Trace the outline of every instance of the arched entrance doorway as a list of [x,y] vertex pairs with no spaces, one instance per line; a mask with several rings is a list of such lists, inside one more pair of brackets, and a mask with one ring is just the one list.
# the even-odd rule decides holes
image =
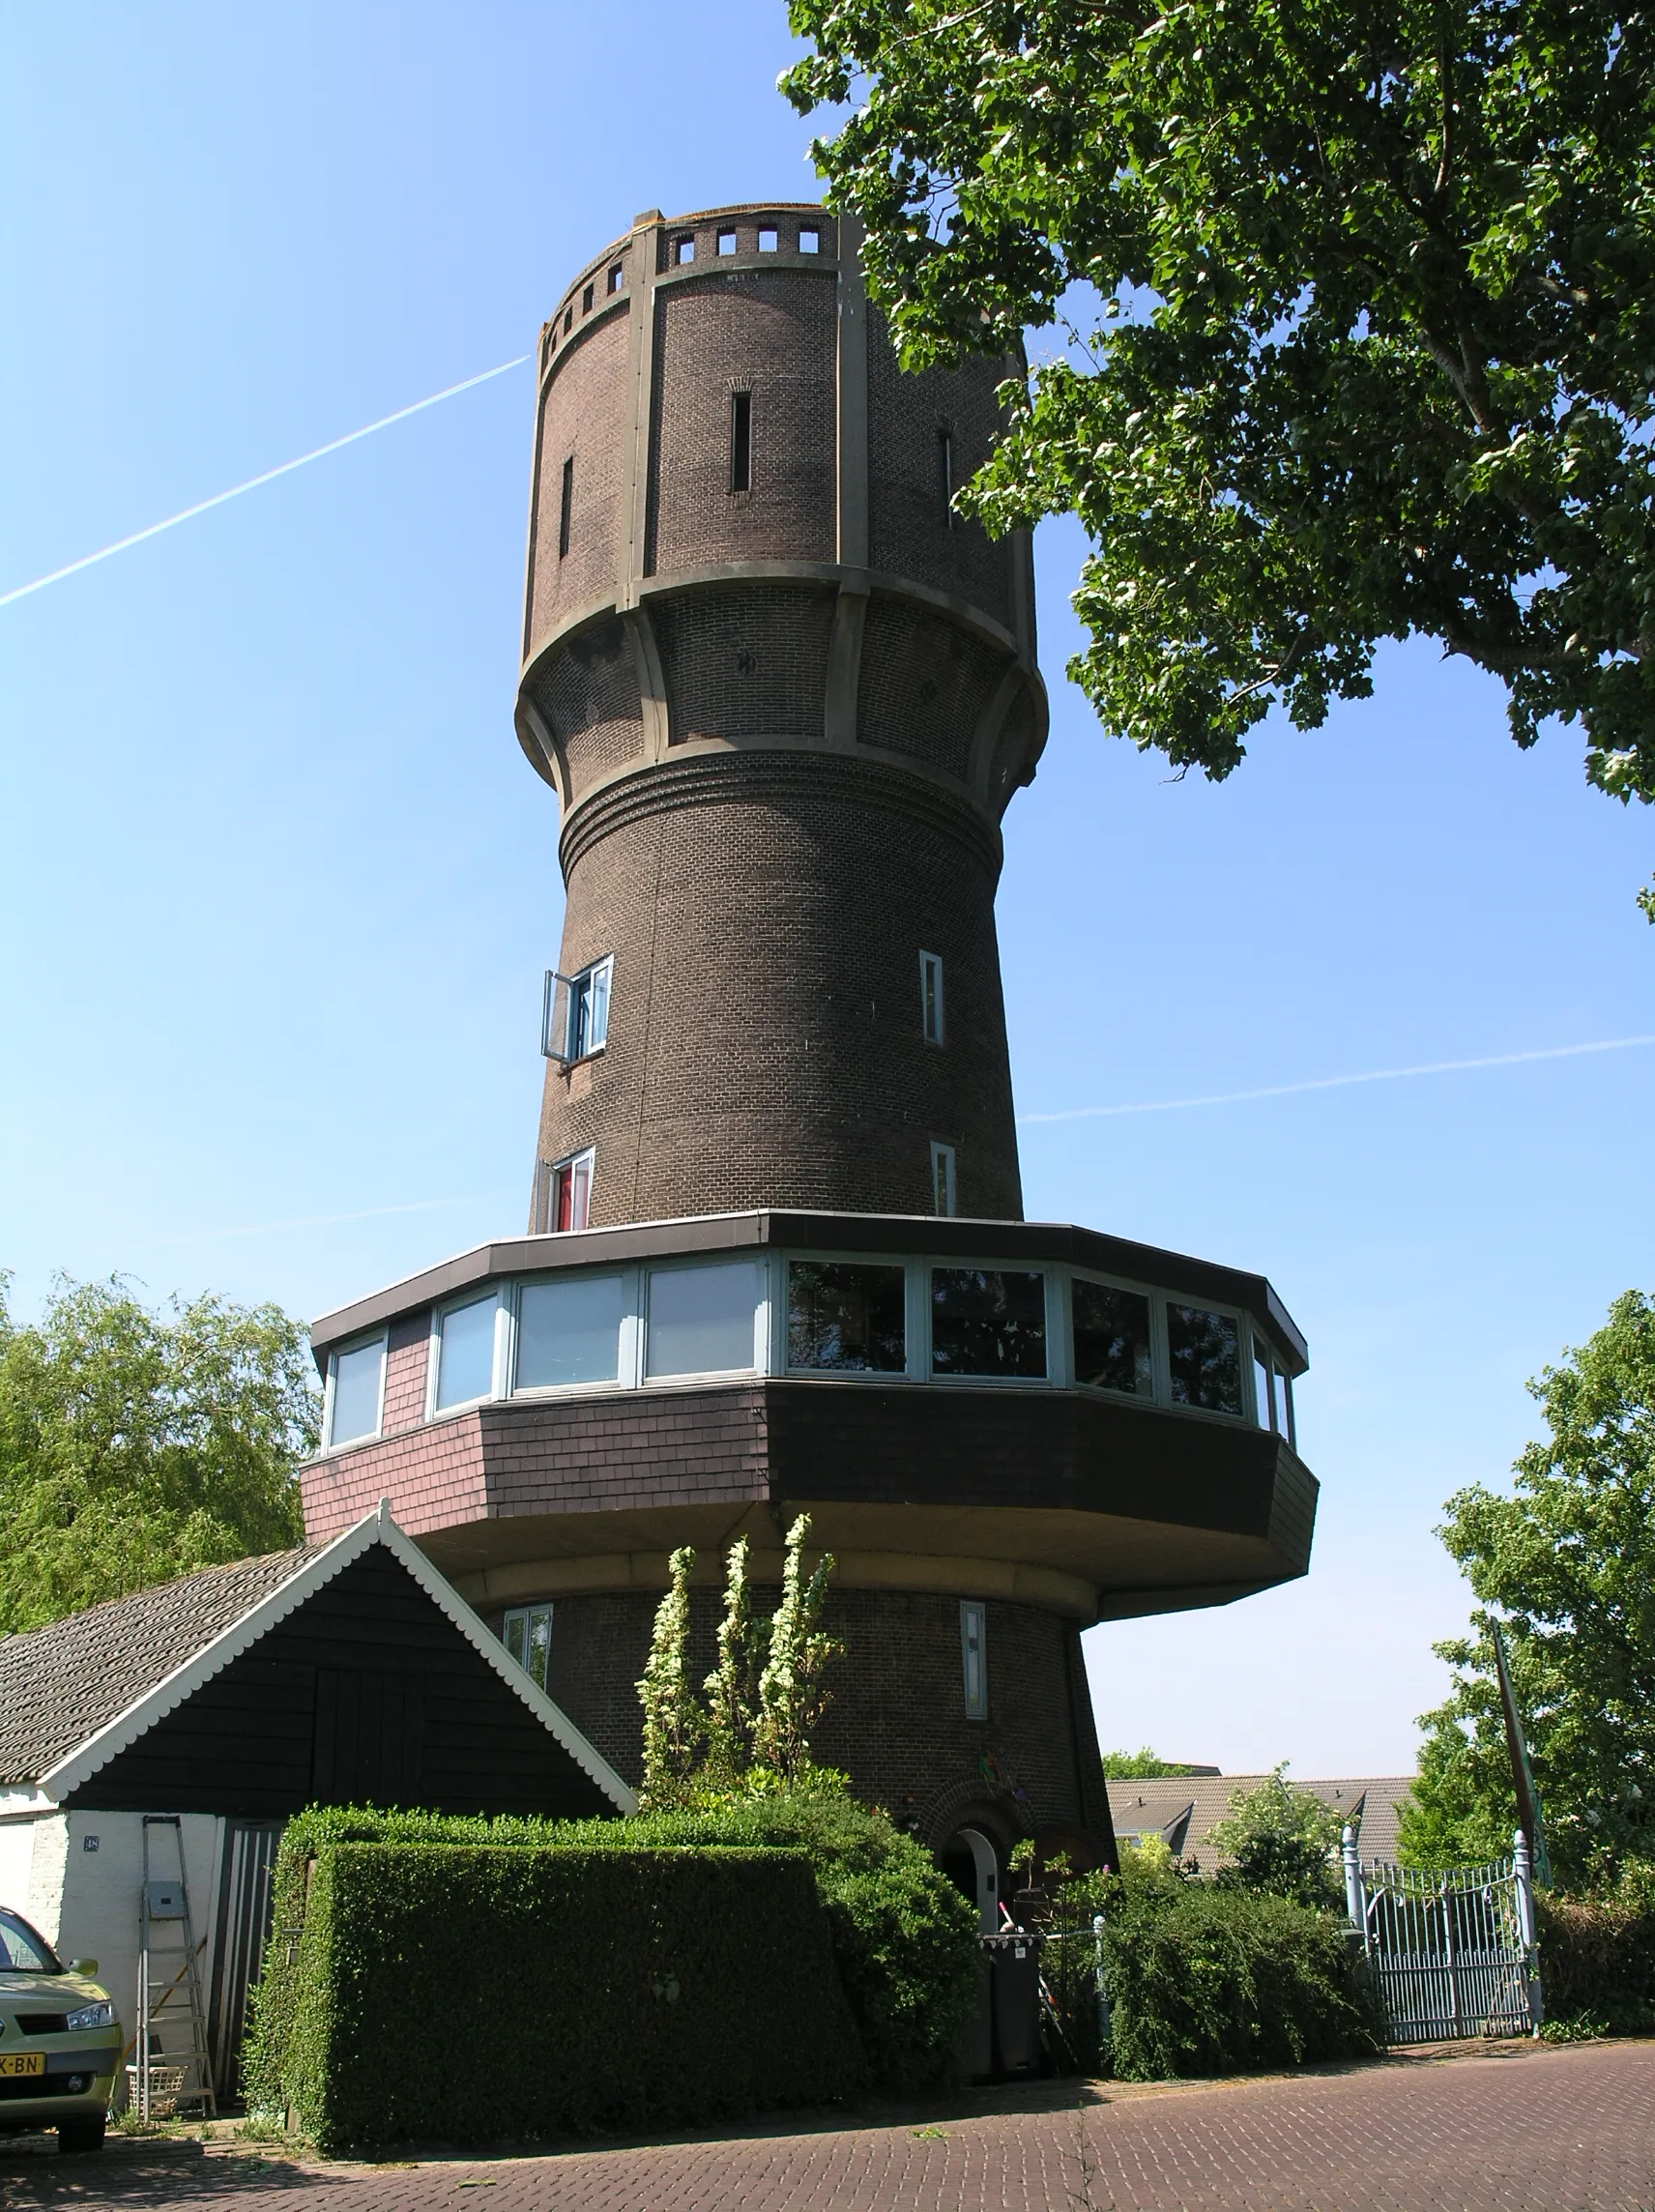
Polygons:
[[941,1869],[977,1907],[981,1933],[996,1934],[1000,1925],[999,1864],[994,1845],[977,1827],[964,1827],[953,1832],[938,1853]]

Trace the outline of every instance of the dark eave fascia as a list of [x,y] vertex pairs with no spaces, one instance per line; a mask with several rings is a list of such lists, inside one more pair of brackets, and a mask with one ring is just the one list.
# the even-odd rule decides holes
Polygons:
[[311,1327],[311,1344],[320,1368],[331,1346],[497,1277],[591,1266],[633,1265],[668,1257],[769,1247],[861,1254],[923,1252],[943,1259],[1059,1262],[1150,1284],[1159,1289],[1243,1307],[1268,1324],[1295,1375],[1309,1366],[1306,1342],[1265,1277],[1073,1225],[769,1209],[752,1210],[498,1240],[473,1248],[319,1318]]

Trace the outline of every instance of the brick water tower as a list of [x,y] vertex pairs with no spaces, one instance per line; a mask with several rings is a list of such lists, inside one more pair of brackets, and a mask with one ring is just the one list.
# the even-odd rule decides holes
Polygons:
[[1004,805],[1033,775],[1046,731],[1027,537],[992,540],[951,504],[994,440],[1006,360],[906,376],[863,290],[852,230],[816,206],[751,205],[666,219],[652,210],[575,278],[541,335],[517,735],[559,803],[566,922],[543,1010],[544,1084],[528,1235],[475,1249],[323,1320],[312,1334],[328,1379],[325,1450],[304,1477],[311,1536],[330,1534],[387,1494],[395,1514],[624,1775],[640,1770],[638,1679],[672,1548],[698,1547],[702,1652],[709,1667],[724,1547],[746,1534],[760,1580],[778,1574],[782,1530],[801,1509],[837,1558],[829,1623],[848,1646],[814,1750],[975,1877],[985,1911],[1020,1835],[1107,1856],[1114,1850],[1079,1632],[1105,1619],[1227,1602],[1306,1571],[1317,1484],[1294,1451],[1291,1383],[1307,1363],[1300,1334],[1263,1278],[1075,1227],[1024,1223],[994,910]]

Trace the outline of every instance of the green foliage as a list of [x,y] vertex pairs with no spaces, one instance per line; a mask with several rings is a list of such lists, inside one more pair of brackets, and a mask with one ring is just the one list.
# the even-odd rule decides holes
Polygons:
[[20,1632],[103,1601],[216,1564],[303,1541],[296,1467],[316,1449],[318,1402],[305,1330],[272,1304],[249,1309],[211,1295],[156,1314],[119,1282],[77,1284],[60,1278],[38,1325],[18,1325],[7,1312],[0,1276],[0,1516],[9,1536],[0,1564],[0,1634]]
[[688,1676],[687,1646],[690,1619],[689,1583],[695,1557],[693,1550],[682,1546],[671,1555],[669,1587],[657,1610],[644,1676],[636,1686],[643,1708],[643,1783],[639,1801],[653,1808],[684,1798],[707,1735],[707,1721],[693,1695]]
[[286,2097],[311,2138],[328,2152],[432,2134],[466,2139],[706,2121],[781,2104],[845,2095],[857,2081],[862,2062],[807,1862],[797,1852],[547,1848],[348,1843],[323,1848],[312,1877],[281,2077]]
[[1341,1819],[1310,1791],[1294,1790],[1285,1779],[1285,1761],[1254,1791],[1235,1790],[1231,1796],[1228,1816],[1209,1830],[1209,1842],[1235,1861],[1217,1875],[1219,1885],[1281,1897],[1310,1908],[1337,1911],[1343,1907],[1343,1873],[1335,1873],[1343,1835]]
[[1627,1863],[1655,1860],[1655,1303],[1639,1292],[1616,1298],[1604,1328],[1529,1386],[1543,1408],[1549,1435],[1522,1452],[1510,1498],[1474,1485],[1450,1499],[1442,1537],[1479,1600],[1468,1637],[1436,1646],[1457,1672],[1448,1700],[1424,1717],[1419,1777],[1402,1821],[1402,1851],[1410,1864],[1429,1867],[1475,1863],[1509,1852],[1517,1813],[1495,1678],[1491,1625],[1500,1618],[1535,1770],[1554,1874],[1565,1889],[1603,1886]]
[[1607,2033],[1649,2035],[1655,2026],[1655,1870],[1641,1865],[1625,1867],[1617,1883],[1589,1900],[1571,1901],[1541,1891],[1536,1898],[1541,1974],[1546,2010],[1554,2040],[1582,2040]]
[[1233,2074],[1370,2053],[1383,2048],[1381,2031],[1357,1950],[1335,1918],[1272,1896],[1187,1881],[1172,1895],[1129,1897],[1105,1917],[1105,1972],[1112,2004],[1114,2071],[1128,2081]]
[[1101,1761],[1102,1772],[1107,1780],[1168,1778],[1188,1775],[1202,1770],[1196,1767],[1166,1761],[1147,1747],[1136,1753],[1115,1751],[1104,1754]]
[[790,24],[814,48],[781,78],[798,109],[852,104],[815,152],[833,204],[862,218],[871,285],[913,366],[973,349],[1016,357],[1027,326],[1061,325],[1067,350],[1005,388],[1010,422],[998,452],[957,503],[996,530],[1072,510],[1093,541],[1074,600],[1090,641],[1069,667],[1110,730],[1217,778],[1239,763],[1247,734],[1276,702],[1305,730],[1324,721],[1330,700],[1368,696],[1378,642],[1419,633],[1504,683],[1513,737],[1526,746],[1553,715],[1583,725],[1588,780],[1624,802],[1655,796],[1655,39],[1648,18],[1607,0],[1455,0],[1454,6],[1199,0],[1158,14],[1116,0],[790,0]]
[[747,1579],[748,1543],[741,1538],[728,1554],[724,1616],[718,1634],[716,1667],[704,1683],[708,1705],[699,1703],[689,1679],[687,1657],[694,1551],[686,1546],[672,1554],[670,1586],[657,1611],[645,1675],[636,1686],[644,1710],[644,1778],[640,1800],[648,1810],[686,1804],[748,1786],[765,1791],[805,1784],[814,1772],[807,1741],[828,1700],[822,1680],[828,1662],[844,1648],[820,1629],[833,1556],[825,1553],[806,1580],[802,1556],[811,1522],[803,1514],[796,1518],[787,1533],[780,1605],[768,1624],[768,1653],[754,1692],[753,1676],[766,1627],[752,1620]]
[[[288,1823],[276,1868],[273,1939],[255,2000],[255,2028],[243,2065],[250,2109],[279,2111],[291,2101],[311,2117],[290,2085],[307,2064],[294,2041],[308,1972],[290,1933],[308,1926],[322,1863],[340,1846],[358,1843],[507,1848],[552,1854],[665,1854],[697,1861],[776,1851],[803,1854],[858,2044],[855,2081],[900,2092],[949,2080],[960,2033],[976,1993],[975,1914],[921,1848],[880,1816],[826,1786],[646,1814],[630,1820],[565,1822],[315,1808]],[[749,1940],[744,1924],[723,1930],[735,1971]],[[589,1926],[592,1909],[583,1898],[561,1922]],[[610,2068],[629,2064],[629,2047],[620,2043],[607,2052]],[[804,2094],[839,2094],[832,2073]],[[314,1857],[317,1868],[306,1909],[306,1863]],[[429,2112],[419,2124],[430,2133],[438,2124]],[[819,2001],[800,1984],[798,2002]]]

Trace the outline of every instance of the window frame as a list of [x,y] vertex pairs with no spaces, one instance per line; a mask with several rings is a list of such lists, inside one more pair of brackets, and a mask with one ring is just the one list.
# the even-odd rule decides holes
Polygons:
[[[960,1599],[959,1612],[964,1716],[968,1722],[986,1723],[989,1718],[989,1693],[987,1675],[987,1603],[980,1599]],[[976,1632],[976,1684],[973,1695],[971,1643],[971,1629],[973,1624]]]
[[[503,1374],[510,1372],[504,1361],[506,1333],[502,1316],[508,1309],[510,1285],[504,1277],[480,1288],[474,1284],[432,1306],[426,1366],[426,1421],[432,1422],[463,1413],[504,1396]],[[491,1296],[494,1306],[490,1387],[480,1394],[441,1407],[438,1402],[441,1383],[442,1324],[449,1315],[483,1302]]]
[[558,540],[558,556],[561,561],[568,556],[572,540],[572,514],[575,462],[575,456],[571,451],[564,460],[562,471]]
[[541,1600],[530,1604],[505,1607],[499,1640],[510,1657],[545,1695],[549,1695],[548,1683],[537,1678],[524,1657],[520,1660],[510,1648],[508,1632],[514,1620],[523,1623],[525,1655],[529,1650],[535,1615],[543,1614],[546,1618],[546,1646],[547,1674],[549,1677],[552,1640],[555,1618],[555,1600]]
[[773,218],[768,222],[761,221],[757,226],[756,239],[756,251],[762,254],[773,254],[781,252],[781,231],[779,223]]
[[[505,1372],[507,1379],[506,1396],[529,1401],[635,1388],[638,1382],[640,1326],[638,1267],[595,1266],[590,1268],[537,1270],[512,1278],[508,1322],[509,1337]],[[589,1279],[615,1280],[621,1282],[621,1310],[615,1376],[591,1381],[527,1384],[520,1380],[522,1296],[528,1290],[546,1284]]]
[[[1059,1341],[1054,1329],[1065,1317],[1059,1279],[1063,1270],[1060,1263],[1012,1261],[978,1257],[931,1254],[915,1262],[925,1317],[923,1380],[931,1385],[953,1389],[966,1388],[1020,1391],[1048,1390],[1061,1386],[1054,1364],[1054,1349]],[[1039,1275],[1042,1279],[1045,1370],[1040,1376],[977,1375],[938,1373],[934,1365],[934,1318],[933,1272],[939,1270]]]
[[728,492],[732,498],[749,498],[753,490],[753,393],[750,385],[732,387],[730,393],[730,460]]
[[[925,1265],[905,1254],[810,1251],[789,1248],[777,1254],[771,1292],[775,1332],[769,1373],[792,1380],[857,1385],[905,1384],[926,1380],[916,1353],[916,1337],[923,1324],[916,1310],[915,1281],[926,1282]],[[831,1266],[881,1266],[899,1270],[903,1278],[905,1366],[897,1370],[829,1369],[795,1366],[790,1361],[791,1267],[797,1264]]]
[[[797,249],[800,254],[821,256],[822,248],[823,231],[820,224],[799,224],[797,236]],[[812,243],[807,247],[804,242],[807,237]]]
[[[945,1047],[946,1031],[944,962],[942,955],[921,948],[919,952],[921,1002],[921,1034],[925,1043],[939,1049]],[[935,1014],[935,1029],[931,1027],[933,1010]]]
[[[1165,1397],[1157,1401],[1169,1412],[1202,1417],[1231,1426],[1250,1425],[1248,1403],[1251,1392],[1249,1333],[1252,1324],[1244,1308],[1196,1293],[1181,1291],[1161,1291],[1158,1295]],[[1176,1400],[1173,1394],[1173,1377],[1168,1308],[1174,1304],[1208,1313],[1234,1323],[1236,1329],[1240,1406],[1234,1413],[1216,1408],[1195,1406]]]
[[624,287],[624,263],[619,261],[609,266],[607,274],[605,297],[613,297],[621,293]]
[[938,1209],[932,1217],[940,1219],[958,1219],[957,1189],[957,1148],[951,1143],[935,1138],[930,1140],[931,1184],[934,1206],[939,1190],[939,1170],[943,1171],[943,1190],[946,1199],[946,1210]]
[[695,263],[697,243],[694,232],[675,234],[672,241],[672,268],[689,267]]
[[[570,1068],[606,1051],[610,1010],[612,1003],[615,955],[610,953],[592,961],[569,976],[561,978],[566,984],[567,995],[564,1025],[564,1043],[563,1065]],[[600,973],[604,977],[602,1036],[580,1051],[575,1050],[575,1028],[578,991],[585,990],[589,994]]]
[[[773,1347],[773,1319],[776,1303],[772,1270],[765,1254],[723,1251],[681,1256],[658,1262],[645,1262],[640,1267],[637,1370],[640,1389],[671,1388],[740,1376],[763,1376],[769,1373]],[[750,1363],[746,1366],[676,1371],[670,1374],[653,1375],[649,1372],[650,1313],[655,1280],[658,1276],[743,1265],[751,1268],[756,1285]]]
[[[338,1345],[330,1347],[324,1391],[321,1456],[352,1449],[383,1438],[389,1357],[389,1324],[376,1329],[361,1333]],[[335,1398],[336,1365],[340,1358],[367,1349],[376,1343],[380,1352],[379,1383],[374,1427],[370,1430],[336,1442],[333,1437]]]
[[[1070,1386],[1108,1403],[1180,1412],[1205,1411],[1172,1405],[1170,1395],[1170,1370],[1164,1312],[1165,1295],[1150,1284],[1072,1264],[1065,1269],[1063,1346]],[[1150,1382],[1148,1392],[1125,1392],[1080,1379],[1074,1347],[1073,1286],[1081,1281],[1145,1297],[1148,1308]]]
[[740,250],[739,229],[733,227],[718,229],[715,238],[715,258],[730,258],[739,254]]

